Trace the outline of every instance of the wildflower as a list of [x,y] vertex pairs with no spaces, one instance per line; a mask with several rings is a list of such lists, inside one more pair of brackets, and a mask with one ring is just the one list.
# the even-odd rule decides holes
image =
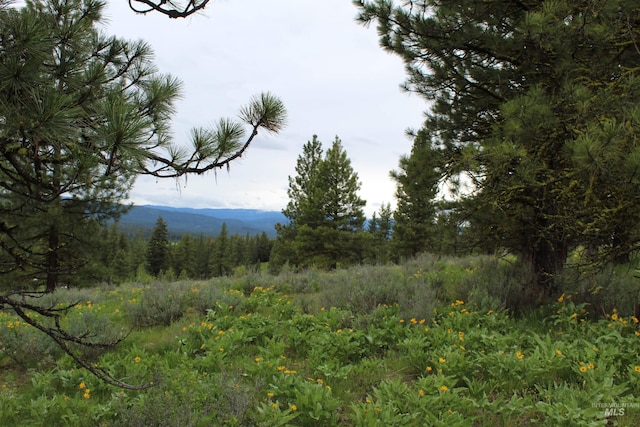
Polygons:
[[635,366],[634,369],[635,372],[640,373],[640,366]]
[[611,315],[611,318],[614,322],[615,321],[618,319],[618,315],[619,314],[615,313]]
[[494,311],[492,310],[488,310],[487,315],[490,315],[494,313]]
[[443,364],[446,363],[446,359],[441,357],[439,359],[439,363]]
[[89,399],[90,397],[90,389],[87,388],[84,393],[83,396],[84,399]]
[[427,332],[429,332],[429,328],[427,327],[425,327],[424,330],[425,334]]
[[587,371],[587,367],[585,366],[580,366],[579,369],[580,372],[583,373]]
[[263,359],[262,357],[257,357],[254,359],[256,363],[258,363],[264,360]]
[[631,318],[633,322],[637,324],[639,323],[639,319],[635,316],[632,316]]
[[323,384],[323,380],[322,379],[318,379],[315,381],[319,384]]
[[341,334],[342,333],[342,329],[338,329],[336,332],[337,334]]
[[460,350],[465,351],[465,347],[461,345],[459,346]]
[[405,320],[404,319],[400,319],[399,322],[401,323],[405,323]]
[[292,374],[291,375],[298,373],[297,372],[296,370],[290,370],[286,369],[288,370],[284,370],[284,374],[290,375],[288,374]]
[[555,352],[557,355],[562,355],[562,351],[558,349],[556,349]]
[[279,406],[278,403],[274,403],[270,406],[274,409],[278,409]]
[[556,300],[561,303],[564,301],[565,294],[564,293]]
[[588,365],[588,369],[594,369],[595,367],[593,363],[589,363]]
[[267,395],[267,396],[271,398],[275,396],[276,395],[272,392],[268,392]]
[[297,406],[295,405],[290,405],[290,409],[293,411],[297,411]]
[[425,396],[425,391],[423,389],[419,389],[418,392],[419,396],[421,397]]
[[516,356],[518,359],[522,359],[524,358],[524,354],[522,352],[518,351],[516,354]]
[[426,321],[425,319],[421,319],[419,322],[420,325],[423,325]]
[[278,371],[282,371],[286,369],[286,367],[281,365],[282,366],[278,366],[277,369]]
[[441,385],[443,386],[440,386],[439,390],[445,392],[443,391],[448,391],[448,387],[445,385]]
[[79,385],[80,390],[81,389],[85,389],[86,387],[85,383],[83,382],[82,381]]
[[134,359],[135,364],[136,363],[139,363],[141,360],[142,359],[138,356],[137,355]]
[[225,335],[225,332],[222,330],[221,329],[218,333],[218,335]]
[[328,385],[327,384],[326,388],[329,392],[330,391],[333,389]]
[[224,348],[222,347],[220,347],[219,350],[220,353],[223,353],[224,352]]
[[71,399],[67,396],[63,396],[65,397],[63,398],[65,401],[69,401]]
[[425,370],[428,372],[431,372],[432,371],[432,367],[431,366],[427,366]]

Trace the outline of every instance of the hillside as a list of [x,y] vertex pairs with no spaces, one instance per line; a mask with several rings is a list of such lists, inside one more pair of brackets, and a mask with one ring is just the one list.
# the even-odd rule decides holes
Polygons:
[[269,237],[275,237],[275,224],[279,222],[283,223],[287,221],[282,213],[273,211],[263,211],[251,209],[206,209],[178,208],[163,206],[146,205],[132,207],[119,221],[120,228],[124,230],[141,230],[145,233],[150,231],[154,227],[158,217],[162,217],[167,224],[170,234],[175,235],[185,234],[215,236],[219,234],[222,224],[226,222],[228,234],[247,234],[254,235],[266,232]]

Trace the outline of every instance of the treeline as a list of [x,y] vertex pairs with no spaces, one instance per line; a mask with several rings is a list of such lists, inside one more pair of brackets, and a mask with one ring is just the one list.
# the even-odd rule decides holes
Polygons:
[[98,229],[93,244],[85,246],[93,252],[90,262],[86,264],[74,275],[69,277],[69,285],[80,285],[90,283],[104,283],[115,284],[133,280],[142,280],[152,277],[171,279],[207,279],[217,276],[229,275],[240,266],[251,269],[269,261],[272,243],[265,232],[255,235],[228,235],[225,223],[217,237],[185,234],[178,239],[171,239],[165,221],[160,216],[150,237],[146,238],[142,231],[131,237],[115,224]]

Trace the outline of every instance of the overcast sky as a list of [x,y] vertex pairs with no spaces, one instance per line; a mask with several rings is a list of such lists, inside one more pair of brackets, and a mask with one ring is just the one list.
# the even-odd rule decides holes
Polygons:
[[268,90],[282,99],[288,111],[287,127],[278,135],[260,134],[240,161],[233,164],[229,173],[224,171],[199,177],[189,177],[186,182],[140,178],[131,192],[131,201],[138,205],[150,204],[199,208],[249,208],[280,211],[287,203],[288,175],[295,175],[295,164],[304,144],[316,133],[326,150],[338,135],[362,183],[360,194],[367,202],[365,211],[369,217],[382,203],[391,202],[394,207],[395,184],[389,177],[389,171],[397,168],[399,156],[410,153],[411,142],[405,134],[406,128],[420,128],[426,103],[416,95],[402,92],[399,86],[406,78],[401,58],[385,53],[379,46],[375,27],[365,28],[354,21],[357,10],[348,0],[212,0],[204,13],[184,20],[172,20],[158,14],[136,15],[129,9],[126,0],[110,0],[107,12],[107,32],[128,39],[144,39],[154,48],[158,70],[180,78],[184,84],[183,98],[178,104],[173,129],[176,142],[187,143],[190,128],[211,124],[221,117],[234,117],[238,109],[259,93]]

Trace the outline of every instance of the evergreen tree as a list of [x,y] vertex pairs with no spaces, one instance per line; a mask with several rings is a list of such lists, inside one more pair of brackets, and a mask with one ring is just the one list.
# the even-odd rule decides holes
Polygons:
[[158,217],[147,247],[147,260],[146,264],[148,273],[158,278],[162,273],[167,271],[170,267],[170,243],[168,237],[168,229],[166,223],[162,217]]
[[171,258],[172,262],[172,268],[180,278],[185,279],[196,278],[196,270],[195,243],[193,237],[185,233],[172,249],[172,254]]
[[273,243],[269,238],[266,232],[263,231],[259,237],[257,237],[256,244],[256,248],[257,262],[263,263],[265,262],[269,262]]
[[362,22],[377,21],[383,47],[403,57],[409,76],[405,87],[426,97],[432,105],[424,125],[433,137],[432,144],[443,152],[442,177],[463,177],[474,185],[466,206],[479,228],[490,230],[493,241],[519,255],[532,272],[531,282],[538,299],[558,292],[554,279],[562,270],[570,250],[580,245],[594,248],[592,253],[606,256],[609,248],[621,254],[634,250],[640,217],[640,180],[636,177],[640,166],[640,150],[635,133],[640,124],[638,56],[640,13],[637,1],[486,1],[470,0],[446,2],[432,0],[398,3],[390,0],[356,1]]
[[214,129],[194,129],[191,149],[173,147],[168,125],[182,84],[177,79],[156,72],[150,47],[142,41],[133,42],[105,36],[100,30],[104,3],[98,0],[35,0],[21,9],[0,7],[0,172],[2,202],[0,209],[0,272],[8,278],[1,284],[14,290],[27,288],[41,282],[48,293],[88,262],[86,246],[92,242],[91,223],[116,217],[120,213],[119,202],[126,198],[137,175],[146,174],[161,177],[178,177],[191,173],[201,173],[227,165],[242,154],[260,129],[277,132],[283,124],[285,112],[280,101],[268,93],[254,99],[239,115],[252,130],[246,139],[242,124],[222,119]]
[[303,152],[298,158],[296,168],[297,175],[289,178],[289,203],[283,212],[289,220],[289,224],[276,226],[278,235],[272,256],[273,264],[281,264],[287,261],[298,266],[316,266],[324,268],[336,268],[338,261],[345,264],[362,259],[364,214],[362,209],[365,203],[357,194],[360,187],[357,174],[353,169],[339,138],[335,139],[332,145],[322,157],[322,146],[315,135],[303,148]]
[[214,242],[213,248],[213,252],[210,259],[210,271],[213,276],[225,276],[232,273],[233,267],[231,253],[231,248],[226,223],[223,223],[221,230]]
[[200,279],[207,279],[212,276],[211,269],[211,260],[214,244],[214,240],[201,234],[195,242],[194,255],[194,274],[193,278]]
[[427,130],[421,130],[415,137],[410,156],[403,156],[399,162],[399,170],[391,171],[391,177],[396,181],[397,187],[396,191],[397,207],[394,214],[393,237],[394,251],[397,257],[410,257],[422,252],[434,251],[436,243],[433,236],[436,213],[436,197],[441,176],[438,166],[441,162],[440,152],[433,147],[430,135]]
[[390,242],[392,234],[392,228],[393,222],[392,220],[393,212],[389,203],[383,204],[379,208],[378,212],[374,212],[371,219],[368,224],[367,231],[371,238],[370,242],[366,244],[367,250],[367,257],[370,262],[377,264],[385,264],[391,260],[391,249]]

